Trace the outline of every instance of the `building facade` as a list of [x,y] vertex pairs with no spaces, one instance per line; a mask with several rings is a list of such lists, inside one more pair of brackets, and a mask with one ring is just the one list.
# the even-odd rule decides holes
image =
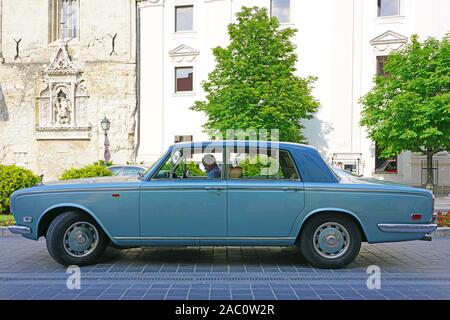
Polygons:
[[[296,44],[299,58],[297,67],[299,76],[311,75],[318,77],[313,93],[321,105],[314,118],[305,122],[305,134],[310,144],[318,148],[328,162],[342,164],[345,168],[364,175],[416,185],[424,184],[423,156],[406,152],[389,161],[379,158],[376,146],[367,136],[366,130],[359,125],[362,107],[358,102],[359,98],[369,91],[373,85],[374,74],[383,74],[383,64],[389,52],[402,48],[413,34],[418,34],[421,40],[431,37],[442,38],[450,29],[450,2],[446,0],[313,0],[148,0],[138,2],[139,99],[138,159],[147,162],[153,162],[168,145],[179,141],[208,139],[201,127],[205,120],[204,114],[189,110],[195,101],[204,99],[201,83],[213,69],[215,63],[211,48],[228,44],[227,25],[235,20],[235,16],[242,6],[259,6],[268,8],[269,12],[279,18],[283,27],[293,27],[299,30],[292,40]],[[450,186],[450,156],[445,152],[435,155],[437,184]]]
[[[140,162],[151,163],[173,142],[209,139],[201,128],[206,119],[204,114],[189,110],[195,101],[204,99],[201,83],[215,67],[211,48],[228,44],[227,25],[236,20],[236,14],[244,6],[261,6],[280,19],[282,26],[299,29],[293,40],[297,47],[299,76],[318,76],[313,94],[321,103],[315,118],[304,122],[307,141],[318,148],[326,160],[364,175],[416,185],[424,183],[424,156],[405,152],[388,161],[379,158],[377,148],[359,124],[362,107],[357,101],[373,86],[373,75],[384,73],[383,64],[389,52],[402,48],[413,34],[418,34],[421,40],[431,36],[441,38],[450,30],[450,2],[445,0],[138,0],[0,0],[0,163],[24,166],[48,178],[57,178],[65,168],[80,166],[103,158],[104,138],[99,122],[106,116],[111,122],[109,137],[113,163]],[[450,187],[450,156],[443,152],[434,156],[437,184]]]
[[48,179],[57,178],[67,167],[76,167],[102,159],[104,138],[100,125],[102,118],[106,116],[111,122],[110,136],[112,159],[116,164],[134,160],[137,100],[136,75],[136,0],[0,0],[0,164],[16,164],[30,169]]

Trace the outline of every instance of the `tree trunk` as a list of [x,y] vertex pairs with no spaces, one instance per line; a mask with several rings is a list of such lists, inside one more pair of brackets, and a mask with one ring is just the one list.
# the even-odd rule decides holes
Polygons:
[[434,189],[434,181],[433,162],[433,156],[434,152],[430,150],[427,150],[426,157],[427,155],[427,174],[426,185],[427,189],[432,190]]

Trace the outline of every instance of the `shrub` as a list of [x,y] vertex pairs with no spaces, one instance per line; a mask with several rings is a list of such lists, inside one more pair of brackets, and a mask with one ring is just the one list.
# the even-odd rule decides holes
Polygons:
[[14,219],[12,215],[6,214],[7,215],[0,214],[0,226],[10,226],[15,225],[15,223]]
[[72,168],[64,171],[59,180],[64,180],[84,178],[111,176],[112,174],[110,170],[106,167],[103,161],[101,161],[79,168]]
[[437,214],[437,223],[439,227],[450,227],[450,210],[445,214],[440,211]]
[[10,205],[10,198],[11,194],[15,191],[23,188],[27,188],[32,186],[39,182],[39,177],[29,170],[13,165],[8,166],[0,165],[0,213],[9,213]]

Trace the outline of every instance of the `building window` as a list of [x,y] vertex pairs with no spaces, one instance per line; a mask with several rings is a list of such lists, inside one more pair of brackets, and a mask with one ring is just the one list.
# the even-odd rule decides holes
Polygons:
[[175,70],[175,79],[176,77],[175,86],[175,92],[186,92],[193,91],[193,67],[176,67]]
[[175,143],[186,142],[192,142],[193,140],[193,136],[191,135],[176,135],[174,141]]
[[388,77],[389,75],[385,70],[385,66],[387,59],[388,56],[377,56],[376,59],[376,66],[377,64],[376,71],[378,76]]
[[378,2],[378,17],[391,16],[395,16],[399,15],[400,11],[400,0],[377,0]]
[[[78,21],[79,17],[78,15],[79,11],[79,0],[51,0],[51,16],[50,35],[50,39],[52,42],[62,37],[61,32],[63,33],[64,38],[76,38],[78,35],[78,31],[79,25]],[[61,23],[65,24],[62,31],[61,30]]]
[[189,6],[179,6],[175,7],[175,32],[192,31],[193,31],[193,6],[191,5]]
[[290,4],[290,0],[271,0],[271,16],[277,17],[279,19],[280,23],[289,23],[290,21],[291,11]]

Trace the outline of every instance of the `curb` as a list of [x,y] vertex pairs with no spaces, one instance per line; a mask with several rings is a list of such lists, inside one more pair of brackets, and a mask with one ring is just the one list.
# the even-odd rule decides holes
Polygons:
[[5,237],[16,237],[21,235],[12,234],[8,229],[8,227],[2,226],[0,226],[0,238]]
[[439,227],[432,233],[432,237],[435,238],[450,238],[450,227]]

